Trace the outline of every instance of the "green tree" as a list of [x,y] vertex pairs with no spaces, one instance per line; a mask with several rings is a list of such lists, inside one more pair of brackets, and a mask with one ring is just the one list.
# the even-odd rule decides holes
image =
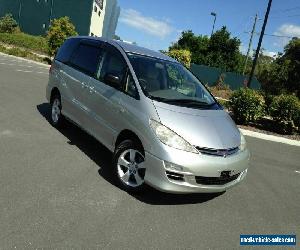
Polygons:
[[263,90],[268,94],[277,95],[284,93],[295,94],[300,97],[300,38],[294,38],[287,44],[284,50],[284,53],[279,55],[277,59],[275,60],[262,70],[258,74],[257,76],[262,85]]
[[285,82],[285,86],[288,91],[288,92],[295,93],[299,98],[300,96],[300,38],[293,38],[286,46],[284,50],[284,54],[282,56],[279,61],[281,62],[282,61],[286,63],[287,64],[289,64],[288,77],[287,81]]
[[191,60],[191,55],[190,51],[182,49],[173,49],[168,52],[167,51],[167,55],[175,59],[184,65],[188,68],[190,68]]
[[0,18],[0,33],[14,33],[18,31],[19,31],[19,29],[18,25],[16,21],[11,14],[6,14],[6,15]]
[[209,43],[207,59],[207,65],[221,68],[226,71],[241,71],[241,67],[243,63],[242,61],[242,57],[239,51],[240,40],[235,37],[231,39],[230,34],[224,25],[220,30],[216,31],[211,37]]
[[202,35],[197,36],[190,30],[187,31],[183,31],[178,41],[170,46],[168,50],[178,49],[176,50],[180,49],[189,50],[191,53],[191,62],[197,64],[206,64],[206,60],[205,59],[207,54],[207,50],[209,42],[209,38],[206,36],[200,36]]
[[[269,56],[264,53],[264,51],[266,50],[262,49],[261,50],[258,57],[257,63],[254,74],[257,75],[255,76],[262,74],[260,73],[266,69],[269,70],[271,66],[275,59],[273,57]],[[252,62],[251,60],[251,65],[249,67],[246,71],[246,73],[250,73],[252,66]],[[254,52],[255,54],[255,51]]]
[[63,43],[68,37],[77,35],[77,33],[75,29],[75,27],[71,22],[69,18],[70,17],[60,17],[62,18],[52,20],[51,25],[49,29],[47,34],[48,48],[49,48],[48,52],[50,56],[54,56],[57,52],[60,47]]
[[182,34],[178,41],[170,46],[169,50],[176,49],[185,49],[191,51],[191,62],[196,64],[200,64],[214,67],[218,67],[226,71],[236,71],[240,72],[242,69],[244,60],[244,56],[240,53],[239,48],[240,44],[240,40],[235,37],[233,39],[225,26],[219,30],[214,33],[210,38],[201,35],[197,36],[190,30],[182,32]]

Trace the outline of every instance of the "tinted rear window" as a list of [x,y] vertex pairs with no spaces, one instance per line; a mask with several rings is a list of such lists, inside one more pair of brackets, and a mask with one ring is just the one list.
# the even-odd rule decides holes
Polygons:
[[80,41],[80,39],[71,38],[67,40],[66,40],[59,50],[55,58],[57,60],[63,63],[67,63],[69,60],[75,48],[76,48]]
[[99,61],[99,57],[101,52],[101,50],[99,47],[95,47],[87,44],[80,44],[78,48],[75,51],[70,61],[71,65],[77,68],[85,73],[92,75],[95,75]]

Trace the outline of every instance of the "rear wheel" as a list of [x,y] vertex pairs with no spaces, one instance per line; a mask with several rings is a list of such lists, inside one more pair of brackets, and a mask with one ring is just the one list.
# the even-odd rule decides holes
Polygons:
[[146,171],[145,164],[144,165],[145,158],[143,152],[137,144],[130,140],[125,140],[118,145],[116,149],[114,154],[113,161],[115,176],[119,185],[125,190],[131,192],[136,192],[140,191],[144,188],[145,184],[144,180]]
[[54,127],[59,128],[63,127],[64,123],[64,118],[61,112],[62,108],[60,95],[55,95],[51,100],[51,110],[50,119],[51,123]]

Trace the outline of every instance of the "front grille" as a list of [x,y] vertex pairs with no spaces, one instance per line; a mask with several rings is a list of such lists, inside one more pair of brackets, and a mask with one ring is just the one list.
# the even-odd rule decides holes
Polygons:
[[177,172],[166,171],[166,174],[168,178],[173,180],[180,181],[184,181],[184,176],[183,174],[175,173]]
[[207,155],[223,157],[227,157],[228,156],[236,153],[239,149],[240,148],[236,147],[228,149],[216,149],[206,148],[196,147],[197,150],[203,154]]
[[197,184],[206,185],[223,185],[235,180],[239,177],[240,173],[234,175],[226,177],[211,177],[195,176],[196,182]]

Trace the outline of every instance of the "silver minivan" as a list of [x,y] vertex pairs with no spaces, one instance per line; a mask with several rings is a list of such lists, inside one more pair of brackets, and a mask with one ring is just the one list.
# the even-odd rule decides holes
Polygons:
[[249,154],[244,137],[230,117],[216,100],[197,78],[187,69],[175,60],[163,54],[130,44],[113,40],[79,36],[67,39],[58,52],[52,64],[46,92],[47,98],[51,105],[51,122],[54,127],[62,127],[66,118],[70,120],[95,138],[113,152],[112,170],[119,186],[128,191],[140,191],[147,184],[159,190],[173,193],[222,192],[242,181],[247,173],[249,158]]

